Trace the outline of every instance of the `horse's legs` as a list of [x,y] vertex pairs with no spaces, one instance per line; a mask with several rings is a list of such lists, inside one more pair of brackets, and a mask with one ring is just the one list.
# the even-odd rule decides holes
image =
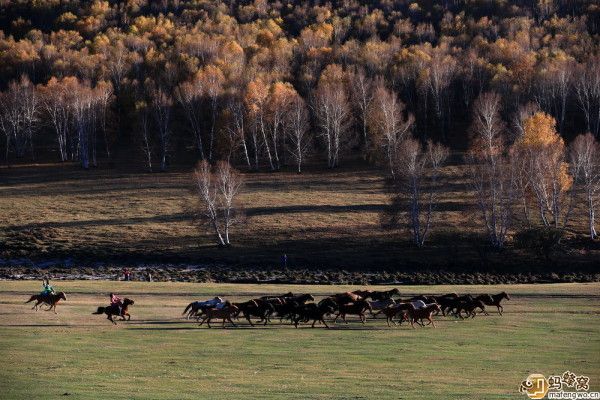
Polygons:
[[435,325],[432,318],[431,317],[430,315],[428,318],[433,327],[434,329],[435,327]]
[[109,319],[115,326],[116,324],[116,323],[113,319],[111,315],[112,314],[108,314],[107,319]]
[[236,327],[236,325],[231,318],[231,316],[228,316],[227,318],[230,323],[235,327]]
[[316,321],[317,323],[317,319],[314,319],[313,324],[312,322],[311,328],[314,328],[315,326]]
[[[209,318],[206,316],[205,316],[200,323],[200,327],[205,321]],[[199,321],[201,317],[199,316],[197,319],[197,321]]]
[[500,305],[496,306],[498,307],[498,311],[501,316],[503,312],[503,307]]
[[329,329],[329,327],[323,318],[322,317],[320,321],[324,324],[327,329]]
[[245,313],[244,312],[244,316],[252,327],[254,327],[254,325],[251,320],[250,317],[250,315]]
[[360,319],[363,324],[365,324],[366,318],[364,314],[359,314]]
[[210,329],[211,327],[210,322],[212,318],[213,317],[209,317],[207,320],[207,324]]

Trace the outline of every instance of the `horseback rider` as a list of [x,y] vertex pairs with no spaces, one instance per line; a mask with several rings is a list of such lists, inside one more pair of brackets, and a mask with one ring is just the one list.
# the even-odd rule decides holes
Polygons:
[[110,298],[111,306],[116,306],[118,309],[118,315],[122,315],[122,308],[123,302],[122,304],[122,299],[117,296],[114,293],[110,293]]
[[49,279],[48,278],[44,278],[46,279],[43,279],[43,289],[40,294],[41,296],[45,298],[50,295],[55,293],[54,289],[53,288],[49,283]]

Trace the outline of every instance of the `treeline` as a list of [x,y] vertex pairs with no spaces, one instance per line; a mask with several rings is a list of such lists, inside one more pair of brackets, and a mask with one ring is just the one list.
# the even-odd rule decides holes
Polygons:
[[467,128],[471,123],[474,100],[482,93],[494,91],[501,97],[500,118],[509,125],[509,137],[515,138],[519,130],[512,125],[527,108],[537,107],[555,118],[559,134],[568,141],[581,131],[600,135],[600,7],[596,2],[547,0],[529,1],[379,1],[364,3],[353,1],[316,2],[282,1],[75,1],[0,1],[0,129],[6,162],[32,158],[51,149],[57,160],[77,160],[86,168],[117,154],[140,154],[148,170],[166,170],[176,157],[187,152],[200,159],[225,159],[248,168],[276,170],[291,163],[300,171],[307,155],[324,161],[328,167],[335,167],[350,153],[376,161],[394,137],[410,132],[421,142],[432,140],[463,151],[469,146]]

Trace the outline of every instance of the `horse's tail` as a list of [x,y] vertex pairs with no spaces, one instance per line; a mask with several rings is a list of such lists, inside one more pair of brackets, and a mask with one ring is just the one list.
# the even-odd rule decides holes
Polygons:
[[31,302],[36,299],[37,296],[36,295],[32,295],[30,299],[24,303],[28,303]]
[[107,307],[98,307],[97,311],[93,313],[91,313],[95,315],[102,314],[105,312],[106,308]]
[[185,315],[192,306],[193,306],[194,302],[191,303],[187,306],[182,314],[183,315]]

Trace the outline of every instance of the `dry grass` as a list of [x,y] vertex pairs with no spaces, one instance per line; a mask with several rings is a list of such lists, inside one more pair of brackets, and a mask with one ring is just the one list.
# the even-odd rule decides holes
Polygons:
[[[428,247],[417,251],[410,243],[407,232],[381,230],[381,215],[387,203],[383,179],[377,170],[359,167],[330,171],[309,171],[299,175],[292,172],[245,174],[245,190],[240,199],[250,217],[244,224],[236,227],[233,236],[234,248],[217,250],[209,233],[201,233],[193,223],[187,210],[193,202],[190,171],[150,174],[128,173],[111,170],[82,171],[73,166],[26,166],[0,170],[0,238],[5,237],[4,254],[13,258],[21,256],[54,257],[80,256],[93,261],[113,256],[129,256],[150,261],[175,259],[263,266],[277,264],[281,253],[287,253],[291,264],[298,266],[371,267],[398,266],[451,268],[457,265],[487,264],[488,260],[482,259],[472,236],[481,234],[476,211],[466,187],[463,167],[450,165],[445,171],[445,187]],[[511,258],[504,255],[490,255],[491,261],[505,262]],[[575,225],[584,227],[583,212],[576,212]],[[13,232],[34,229],[30,236],[15,236]],[[593,254],[579,254],[584,259],[597,255]]]

